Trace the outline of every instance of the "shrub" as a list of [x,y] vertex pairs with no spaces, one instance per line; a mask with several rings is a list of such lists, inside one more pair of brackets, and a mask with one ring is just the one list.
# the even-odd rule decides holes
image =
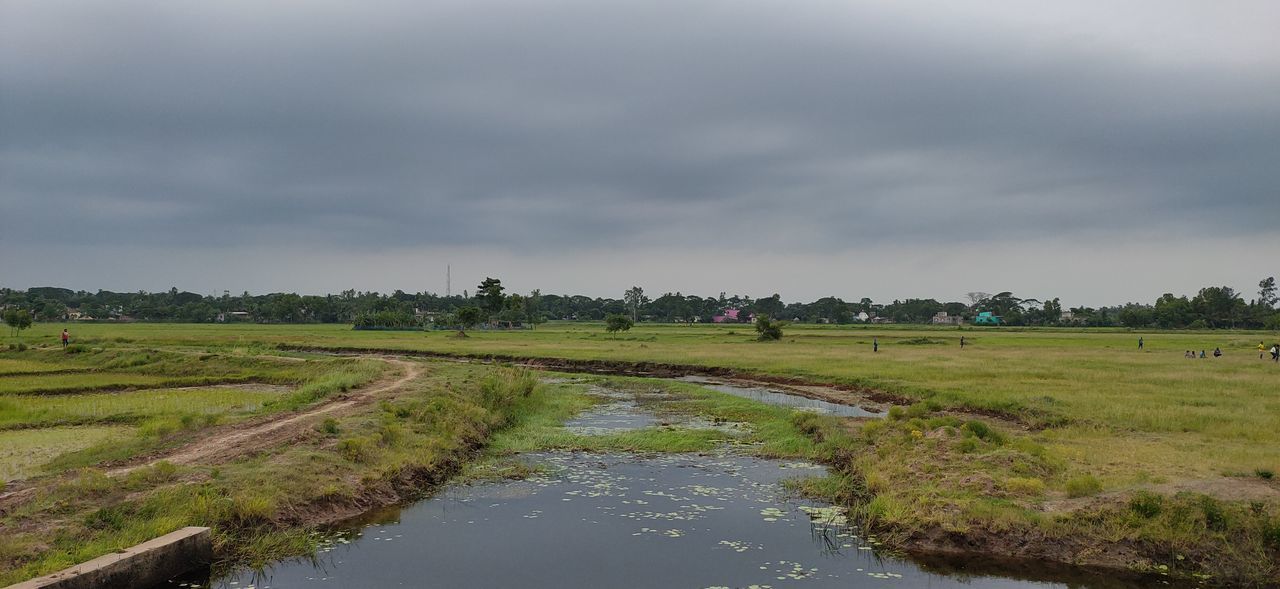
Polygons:
[[71,344],[66,347],[64,351],[68,354],[77,354],[87,352],[91,350],[88,347],[82,344]]
[[337,435],[340,431],[340,430],[337,420],[333,418],[326,418],[317,426],[317,430],[322,433],[329,435]]
[[1200,508],[1204,516],[1205,524],[1208,529],[1216,531],[1221,531],[1226,529],[1227,525],[1227,516],[1221,504],[1213,498],[1206,495],[1200,498]]
[[1273,518],[1263,524],[1263,536],[1265,542],[1274,548],[1280,548],[1280,517]]
[[911,418],[917,418],[924,417],[935,411],[941,409],[941,405],[936,401],[930,400],[926,400],[908,406],[906,410],[906,415]]
[[761,314],[756,318],[755,325],[755,329],[758,334],[757,341],[776,341],[781,339],[783,335],[782,329],[787,323],[783,321],[773,320],[766,315]]
[[1095,477],[1091,475],[1081,475],[1068,480],[1065,485],[1065,489],[1068,496],[1073,498],[1089,496],[1096,494],[1101,491],[1102,486],[1100,481]]
[[887,415],[888,419],[896,421],[904,419],[906,417],[906,413],[904,408],[900,406],[892,406],[889,410]]
[[1014,477],[1006,480],[1004,484],[1005,490],[1012,495],[1036,497],[1043,495],[1045,488],[1045,484],[1040,478],[1028,478]]
[[1131,511],[1144,518],[1150,519],[1160,514],[1163,507],[1164,497],[1158,494],[1146,491],[1139,491],[1130,498],[1129,505]]
[[84,525],[90,529],[99,530],[119,530],[123,529],[132,513],[127,504],[123,504],[100,508],[87,516],[84,521]]
[[368,440],[361,438],[347,438],[338,443],[337,448],[340,454],[345,458],[354,462],[366,462],[372,458],[373,452]]
[[605,324],[605,328],[606,332],[611,333],[623,332],[627,331],[633,327],[634,323],[630,317],[620,314],[611,314],[606,317]]
[[178,467],[165,459],[157,462],[145,471],[145,479],[153,483],[161,483],[171,481],[175,479],[178,471]]
[[1005,438],[1003,434],[997,430],[993,429],[985,423],[977,420],[972,420],[965,423],[961,429],[968,434],[972,436],[997,445],[1001,445],[1005,443]]
[[379,440],[382,446],[393,446],[400,442],[405,437],[405,430],[401,426],[394,424],[384,424],[379,431]]
[[257,495],[244,495],[234,498],[232,503],[233,507],[230,515],[233,522],[242,526],[259,524],[269,521],[274,514],[276,507],[274,501],[268,497]]
[[1263,468],[1259,468],[1255,470],[1255,475],[1263,479],[1270,480],[1274,478],[1274,473],[1271,469]]
[[100,496],[111,491],[115,484],[113,480],[100,470],[89,468],[80,470],[72,481],[63,487],[76,495]]

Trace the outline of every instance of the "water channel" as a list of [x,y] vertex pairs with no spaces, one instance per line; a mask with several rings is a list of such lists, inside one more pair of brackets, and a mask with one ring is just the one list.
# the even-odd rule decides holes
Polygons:
[[[284,561],[262,571],[235,571],[222,576],[175,579],[167,586],[214,587],[220,589],[429,587],[452,588],[670,587],[674,588],[891,587],[969,588],[1126,587],[1149,586],[1072,570],[1049,572],[1038,566],[1020,574],[1023,580],[974,573],[964,562],[930,567],[884,553],[875,537],[864,535],[836,508],[797,498],[784,491],[783,479],[823,474],[823,466],[795,461],[761,460],[727,448],[715,453],[646,455],[557,452],[524,455],[523,460],[543,466],[539,475],[528,479],[451,486],[429,500],[371,514],[331,532],[315,558]],[[565,426],[585,436],[653,426],[666,421],[640,407],[626,392],[592,388],[604,401]],[[730,392],[723,383],[710,387],[733,394],[758,395],[760,390]],[[787,399],[780,403],[790,406],[797,400],[778,392],[764,391]],[[696,421],[676,426],[701,427]],[[986,571],[990,563],[972,563]]]

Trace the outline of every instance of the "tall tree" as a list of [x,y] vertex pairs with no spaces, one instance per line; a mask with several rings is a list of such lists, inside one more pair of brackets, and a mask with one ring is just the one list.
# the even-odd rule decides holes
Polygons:
[[1259,297],[1258,302],[1260,305],[1269,309],[1273,307],[1277,301],[1277,292],[1276,279],[1273,277],[1268,277],[1259,282]]
[[633,322],[638,321],[638,310],[643,304],[647,303],[649,299],[644,296],[644,292],[642,288],[638,286],[634,286],[624,292],[624,301],[631,312],[631,318]]
[[495,315],[503,310],[504,302],[503,287],[500,280],[488,277],[479,285],[475,296],[480,299],[486,311]]

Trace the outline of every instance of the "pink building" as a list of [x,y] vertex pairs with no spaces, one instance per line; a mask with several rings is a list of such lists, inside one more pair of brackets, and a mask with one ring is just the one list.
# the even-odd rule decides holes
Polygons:
[[740,310],[736,309],[725,309],[722,315],[716,315],[712,317],[714,323],[735,322],[740,322],[739,316]]

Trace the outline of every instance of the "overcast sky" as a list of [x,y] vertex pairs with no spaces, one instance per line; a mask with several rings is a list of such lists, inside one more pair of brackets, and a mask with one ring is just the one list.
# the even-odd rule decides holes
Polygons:
[[649,292],[780,294],[787,300],[931,297],[955,301],[974,289],[1088,305],[1141,301],[1223,283],[1253,295],[1260,279],[1280,272],[1280,1],[1131,1],[1127,2],[696,0],[508,0],[332,2],[3,0],[0,4],[0,287],[63,286],[77,289],[336,292],[347,288],[443,292],[449,263],[456,293],[494,275],[514,290],[617,296],[634,283]]

